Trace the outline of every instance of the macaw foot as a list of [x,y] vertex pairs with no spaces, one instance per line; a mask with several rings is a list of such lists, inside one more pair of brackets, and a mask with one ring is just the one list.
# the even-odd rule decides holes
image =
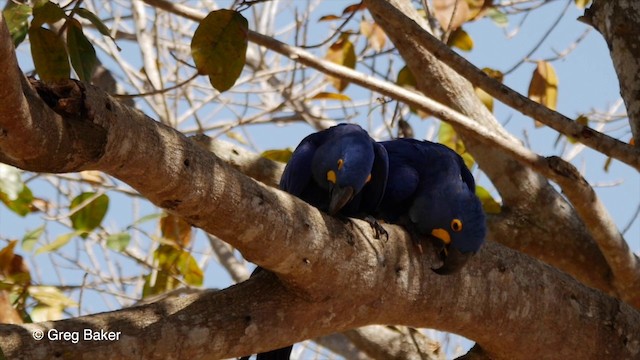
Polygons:
[[372,216],[368,215],[364,217],[364,220],[369,223],[369,224],[372,228],[374,232],[374,237],[377,239],[381,239],[381,236],[385,236],[387,241],[389,237],[389,236],[387,231],[382,226],[379,221]]

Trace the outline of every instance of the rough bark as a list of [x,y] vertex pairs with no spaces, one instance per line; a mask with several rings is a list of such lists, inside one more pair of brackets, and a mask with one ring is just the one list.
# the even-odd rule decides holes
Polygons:
[[[348,285],[337,291],[332,281],[323,281],[325,297],[315,300],[300,297],[272,274],[266,273],[222,291],[193,295],[138,307],[55,322],[23,325],[0,325],[0,345],[8,359],[93,359],[216,359],[243,355],[330,333],[373,323],[401,324],[417,327],[425,326],[458,333],[478,341],[493,359],[527,359],[532,354],[541,359],[562,358],[601,358],[624,359],[637,357],[640,351],[640,313],[623,303],[579,284],[566,275],[540,262],[495,243],[488,244],[460,275],[442,278],[431,272],[429,263],[415,251],[409,251],[412,240],[397,227],[389,227],[391,238],[386,242],[371,242],[366,235],[350,230],[351,244],[342,236],[326,240],[352,253],[352,264],[347,268],[337,263],[325,262],[327,266],[337,265],[344,269],[337,281],[349,279]],[[121,332],[121,341],[83,342],[46,341],[35,342],[31,333],[39,329],[46,332],[53,328],[59,331],[75,331],[86,328]],[[332,270],[321,268],[318,277]]]
[[633,137],[637,147],[640,142],[640,96],[640,38],[637,33],[640,28],[640,2],[633,0],[594,0],[590,8],[586,9],[584,15],[581,20],[591,25],[600,32],[607,44],[619,82],[622,97],[625,103]]

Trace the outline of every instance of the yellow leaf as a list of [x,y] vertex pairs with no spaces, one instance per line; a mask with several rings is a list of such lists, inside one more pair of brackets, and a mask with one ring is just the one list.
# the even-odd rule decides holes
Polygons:
[[363,19],[360,24],[360,30],[363,35],[367,38],[369,44],[374,50],[379,52],[383,49],[386,42],[386,35],[382,29],[378,24],[374,22],[370,22]]
[[30,286],[28,290],[30,296],[37,300],[42,304],[50,306],[63,308],[68,307],[78,307],[78,303],[66,296],[62,291],[55,287],[51,286]]
[[[482,13],[485,8],[486,8],[485,4],[485,0],[465,0],[466,3],[469,9],[469,12],[467,20],[470,20],[479,18],[483,15]],[[490,3],[489,5],[486,6],[490,6]]]
[[472,51],[474,43],[472,39],[467,32],[462,29],[463,28],[459,28],[453,31],[448,40],[448,45],[459,48],[460,50],[467,51]]
[[[584,115],[580,115],[575,121],[576,121],[576,123],[586,126],[589,122],[589,118],[588,117]],[[578,142],[578,140],[572,137],[567,137],[567,139],[570,143],[574,144],[574,143]]]
[[[413,74],[409,68],[405,65],[399,72],[397,76],[396,84],[403,87],[413,90],[416,90],[417,84],[416,80]],[[422,119],[427,118],[430,114],[421,110],[410,107],[410,111],[418,115]]]
[[443,29],[450,29],[454,30],[460,27],[464,23],[466,22],[469,17],[469,7],[467,3],[461,0],[433,0],[433,4],[436,18]]
[[318,22],[327,21],[331,21],[340,19],[342,18],[336,15],[327,15],[320,17],[318,20]]
[[351,98],[348,96],[343,94],[326,92],[320,92],[311,98],[316,100],[321,99],[334,100],[343,101],[351,101]]
[[576,5],[579,9],[584,9],[590,2],[591,4],[591,0],[574,0],[574,1]]
[[247,145],[247,142],[245,138],[240,134],[236,132],[232,131],[228,131],[224,134],[228,137],[244,145]]
[[11,264],[14,258],[14,250],[16,243],[17,245],[17,240],[11,240],[8,245],[0,250],[0,274],[5,276],[10,274],[10,270]]
[[474,87],[475,92],[478,97],[484,105],[488,108],[490,112],[493,112],[493,107],[494,101],[493,97],[482,89],[477,87]]
[[553,67],[549,62],[543,61],[539,61],[536,68],[533,73],[532,79],[530,83],[528,94],[529,98],[553,110],[556,110],[558,93],[558,79]]
[[482,203],[483,209],[485,213],[492,214],[499,214],[501,211],[501,206],[491,195],[486,189],[482,187],[477,185],[476,188],[476,194]]
[[261,155],[261,157],[271,160],[286,163],[289,161],[292,156],[292,151],[289,148],[280,150],[279,149],[269,150],[264,151]]
[[353,12],[360,11],[366,9],[366,6],[363,1],[359,3],[350,5],[343,9],[343,11],[342,15],[345,15]]
[[439,129],[438,136],[438,142],[448,147],[453,150],[462,157],[467,168],[471,169],[475,162],[471,154],[466,151],[466,147],[461,139],[457,133],[449,123],[442,122]]
[[97,185],[102,184],[104,181],[103,177],[101,172],[93,170],[86,170],[88,171],[84,171],[80,172],[80,176],[83,180],[92,184]]
[[184,248],[190,243],[192,232],[192,228],[190,224],[185,221],[181,218],[171,214],[167,214],[160,219],[160,226],[162,235],[164,239],[171,240],[175,244],[179,246]]
[[[335,43],[331,45],[326,55],[326,59],[334,63],[353,69],[355,68],[356,60],[355,50],[352,42],[349,41],[348,34],[343,34]],[[343,92],[350,83],[346,80],[329,76],[329,80],[338,92]]]
[[[493,108],[494,101],[493,97],[480,88],[474,87],[476,94],[486,107],[492,112]],[[503,73],[497,70],[489,68],[483,68],[482,71],[491,77],[498,81],[502,82],[504,77]]]

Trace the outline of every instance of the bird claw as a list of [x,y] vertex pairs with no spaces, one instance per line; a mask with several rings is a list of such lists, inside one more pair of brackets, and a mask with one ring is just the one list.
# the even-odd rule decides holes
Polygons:
[[377,239],[381,239],[381,236],[385,236],[387,241],[389,238],[389,234],[375,218],[369,215],[364,218],[365,221],[367,221],[374,231],[374,237]]

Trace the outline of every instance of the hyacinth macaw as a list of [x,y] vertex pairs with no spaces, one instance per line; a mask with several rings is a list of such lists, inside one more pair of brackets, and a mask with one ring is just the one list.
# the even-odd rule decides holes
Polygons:
[[386,190],[378,212],[377,217],[387,222],[403,225],[409,230],[419,235],[437,239],[442,247],[439,253],[443,266],[434,270],[437,274],[445,275],[457,272],[482,245],[486,234],[485,217],[480,200],[475,194],[475,180],[459,155],[444,145],[415,139],[398,139],[379,143],[387,150],[389,161],[389,170]]
[[346,216],[355,217],[373,214],[382,199],[387,181],[388,162],[387,153],[383,146],[375,142],[360,126],[353,124],[341,124],[305,137],[295,150],[283,173],[280,183],[281,189],[332,215],[340,214]]
[[[382,200],[387,180],[388,158],[384,147],[370,138],[367,132],[356,124],[340,124],[305,137],[296,148],[281,177],[280,185],[281,189],[330,214],[351,217],[365,217],[371,224],[371,218],[366,218],[373,214]],[[263,353],[257,354],[257,360],[288,360],[293,346],[282,348]],[[376,235],[384,231],[375,221],[372,225],[376,230]],[[244,357],[240,360],[246,360],[250,357]]]

